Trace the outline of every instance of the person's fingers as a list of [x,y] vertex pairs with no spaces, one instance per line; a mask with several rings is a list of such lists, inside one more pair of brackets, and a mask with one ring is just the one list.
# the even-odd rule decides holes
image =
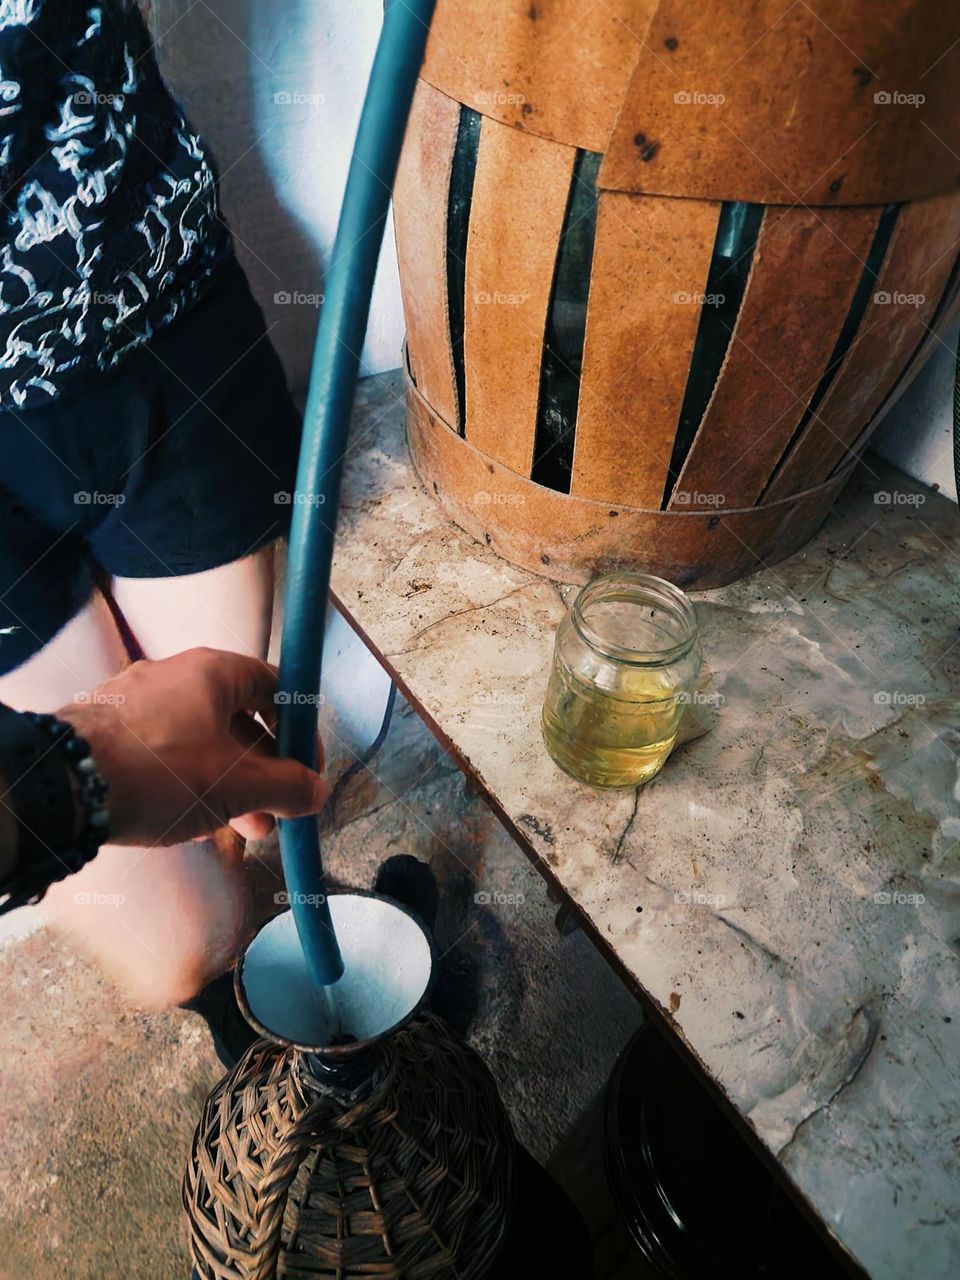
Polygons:
[[247,840],[255,840],[259,841],[268,838],[275,826],[275,821],[271,814],[264,813],[252,813],[232,819],[229,825]]
[[[259,713],[272,734],[276,735],[282,696],[277,694],[277,668],[265,661],[237,654],[215,651],[209,651],[214,655],[217,679],[221,682],[231,715],[238,712]],[[323,748],[318,735],[318,767],[323,768]]]
[[[271,755],[276,755],[277,715],[261,714],[265,725],[251,716],[243,714],[235,716],[231,724],[231,734],[246,746],[252,746],[263,753]],[[322,737],[319,731],[316,736],[316,770],[323,773],[325,766],[325,751]],[[278,710],[275,706],[273,712]]]
[[274,755],[276,750],[275,739],[271,731],[251,715],[247,713],[238,713],[231,719],[230,730],[231,736],[241,743],[245,748],[254,750],[262,754]]
[[256,753],[248,753],[226,774],[217,786],[231,818],[262,812],[279,817],[295,817],[319,812],[326,800],[329,788],[319,774],[292,760],[272,758]]
[[200,655],[199,660],[209,664],[209,675],[224,708],[230,716],[241,711],[266,713],[274,707],[277,673],[275,667],[261,659],[230,652],[209,649],[192,651],[180,656],[189,658],[194,653]]
[[[275,756],[277,747],[274,728],[267,729],[260,721],[245,713],[237,713],[231,722],[230,731],[232,736],[246,748],[263,756]],[[325,755],[323,742],[319,732],[316,737],[316,771],[322,773],[325,766]]]

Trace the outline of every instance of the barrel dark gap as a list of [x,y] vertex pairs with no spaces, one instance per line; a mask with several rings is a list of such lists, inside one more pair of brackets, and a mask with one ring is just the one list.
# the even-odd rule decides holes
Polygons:
[[575,433],[597,215],[597,179],[602,155],[578,149],[561,233],[546,320],[531,478],[539,484],[564,493],[570,493]]
[[852,345],[876,286],[878,276],[887,252],[900,210],[901,204],[891,203],[883,208],[848,311],[825,370],[793,434],[760,498],[761,502],[799,442],[827,392]]
[[736,201],[724,203],[721,208],[696,336],[662,501],[663,508],[667,506],[717,383],[741,305],[753,258],[764,210],[762,205]]
[[466,257],[471,204],[476,171],[482,118],[477,111],[461,106],[448,195],[446,256],[447,300],[450,340],[457,396],[458,432],[465,437],[466,409],[464,344]]

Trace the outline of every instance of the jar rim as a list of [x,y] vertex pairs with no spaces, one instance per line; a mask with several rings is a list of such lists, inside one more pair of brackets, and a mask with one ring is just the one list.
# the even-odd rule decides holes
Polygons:
[[[682,590],[667,580],[638,571],[624,570],[599,576],[580,589],[571,610],[571,619],[576,630],[586,644],[598,654],[626,664],[642,666],[661,666],[678,660],[689,652],[698,639],[699,631],[694,604]],[[684,631],[682,639],[661,649],[636,649],[618,644],[598,633],[585,616],[586,607],[606,599],[653,604],[671,615]]]

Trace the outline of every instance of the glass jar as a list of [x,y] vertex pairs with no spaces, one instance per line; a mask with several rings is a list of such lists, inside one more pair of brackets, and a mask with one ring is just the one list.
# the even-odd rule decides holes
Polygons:
[[618,572],[596,579],[581,590],[557,631],[552,671],[542,712],[543,737],[548,751],[560,768],[579,780],[600,787],[637,786],[658,774],[673,748],[683,712],[690,699],[702,660],[694,605],[684,593],[666,580],[636,572]]

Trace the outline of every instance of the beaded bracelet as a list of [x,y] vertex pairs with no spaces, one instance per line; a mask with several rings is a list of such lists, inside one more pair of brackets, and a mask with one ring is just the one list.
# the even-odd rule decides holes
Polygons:
[[[40,900],[50,884],[74,873],[92,859],[109,836],[109,821],[106,803],[108,785],[98,772],[88,742],[77,734],[72,725],[51,715],[29,712],[18,715],[3,707],[0,719],[0,764],[4,770],[18,825],[18,863],[7,883],[0,886],[7,895],[0,911]],[[84,816],[81,830],[75,835],[77,805]]]

